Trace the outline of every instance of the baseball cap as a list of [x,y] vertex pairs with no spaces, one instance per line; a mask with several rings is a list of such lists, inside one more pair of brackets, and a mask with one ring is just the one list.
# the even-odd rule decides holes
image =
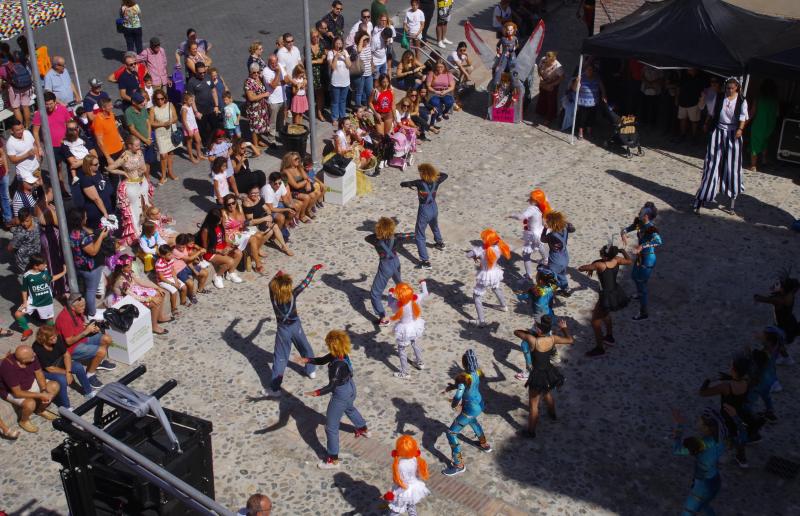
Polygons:
[[32,174],[31,174],[24,176],[24,181],[29,184],[37,184],[38,182],[38,178]]
[[83,297],[81,293],[75,292],[71,292],[68,298],[68,304],[72,305],[73,304],[83,299]]
[[90,87],[95,87],[100,86],[104,85],[102,84],[104,83],[95,77],[94,77],[90,79],[89,82]]
[[131,101],[136,104],[140,104],[145,102],[145,99],[141,92],[137,91],[131,95]]
[[214,134],[216,138],[221,137],[226,135],[226,133],[224,130],[220,129],[218,129]]

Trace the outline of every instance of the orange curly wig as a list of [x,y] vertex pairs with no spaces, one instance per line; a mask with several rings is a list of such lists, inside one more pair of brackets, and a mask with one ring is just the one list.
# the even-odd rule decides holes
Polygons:
[[398,301],[398,310],[391,318],[391,320],[399,320],[403,314],[404,306],[411,302],[414,319],[417,319],[420,315],[421,311],[419,306],[416,301],[417,297],[412,288],[409,284],[401,282],[397,284],[395,288],[390,290]]
[[489,268],[493,267],[494,263],[496,262],[497,258],[492,248],[495,244],[499,247],[502,254],[506,259],[510,259],[511,254],[509,247],[492,228],[487,228],[481,232],[481,237],[483,244],[483,249],[485,250],[487,258],[487,263]]
[[407,486],[403,481],[399,473],[399,459],[417,458],[418,474],[419,478],[426,481],[429,477],[427,462],[423,459],[417,443],[415,439],[408,435],[402,435],[397,439],[395,448],[392,452],[393,459],[393,481],[400,487],[406,490]]

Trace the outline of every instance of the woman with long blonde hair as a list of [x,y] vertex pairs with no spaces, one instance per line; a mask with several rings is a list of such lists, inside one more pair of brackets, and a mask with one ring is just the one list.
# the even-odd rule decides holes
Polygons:
[[410,344],[415,354],[415,360],[413,364],[417,369],[422,370],[426,369],[419,346],[419,340],[424,332],[425,322],[420,316],[421,312],[419,305],[429,294],[424,279],[420,283],[420,295],[415,294],[412,287],[407,283],[398,283],[395,288],[389,289],[389,306],[395,312],[391,319],[396,322],[394,329],[400,363],[400,370],[394,373],[395,378],[407,379],[410,377],[406,349]]
[[575,231],[574,226],[568,222],[563,213],[556,211],[551,211],[544,215],[544,223],[546,232],[541,240],[549,245],[548,268],[555,274],[559,288],[557,294],[567,297],[571,295],[569,288],[566,272],[569,264],[569,255],[567,247],[569,234]]
[[384,499],[388,502],[392,515],[397,515],[407,513],[411,516],[417,516],[416,505],[430,493],[424,482],[429,478],[428,463],[422,458],[418,444],[414,438],[408,435],[402,435],[396,441],[395,448],[391,454],[393,458],[392,470],[394,484],[393,489],[384,495]]
[[346,331],[340,330],[332,330],[325,336],[325,342],[330,353],[320,357],[296,357],[295,362],[301,365],[328,365],[329,384],[317,390],[306,392],[305,395],[315,397],[332,393],[326,412],[326,424],[325,428],[327,440],[326,450],[327,454],[326,458],[317,465],[319,469],[334,469],[339,467],[339,427],[342,416],[346,414],[356,428],[355,437],[369,437],[368,428],[366,422],[354,404],[356,396],[356,387],[353,381],[353,368],[349,356],[351,348],[351,341]]
[[523,242],[522,255],[526,278],[533,279],[534,276],[531,256],[535,249],[541,255],[541,265],[548,265],[548,257],[545,251],[545,246],[541,240],[541,236],[544,228],[543,221],[543,216],[551,211],[551,208],[543,190],[537,189],[530,192],[528,199],[529,205],[526,210],[521,213],[514,215],[510,215],[509,218],[522,221],[523,225],[522,238]]
[[507,312],[508,308],[501,287],[503,276],[503,270],[497,262],[500,256],[510,259],[510,248],[493,229],[487,228],[481,232],[482,247],[474,247],[466,256],[472,258],[479,267],[473,292],[473,299],[477,314],[477,319],[471,319],[469,323],[481,327],[486,326],[483,307],[481,299],[487,289],[493,290],[499,302],[499,310]]
[[[284,372],[290,357],[291,346],[294,345],[303,357],[313,357],[313,351],[304,332],[297,310],[296,297],[305,290],[318,270],[323,267],[320,263],[311,268],[304,279],[294,288],[291,276],[279,270],[269,283],[270,298],[277,322],[271,383],[269,389],[264,389],[264,394],[269,397],[278,397],[282,394],[281,387]],[[306,375],[312,379],[316,377],[314,365],[304,362]]]

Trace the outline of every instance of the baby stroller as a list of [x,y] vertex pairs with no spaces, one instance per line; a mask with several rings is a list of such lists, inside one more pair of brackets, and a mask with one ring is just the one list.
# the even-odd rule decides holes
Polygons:
[[640,141],[640,136],[638,130],[638,121],[636,116],[631,114],[628,115],[618,116],[609,105],[607,108],[607,115],[612,124],[614,132],[612,136],[605,142],[605,147],[608,149],[614,148],[622,151],[622,155],[629,159],[632,158],[631,148],[637,148],[637,156],[644,156]]
[[414,159],[413,154],[416,150],[416,133],[412,128],[400,126],[390,136],[391,139],[393,155],[388,161],[388,165],[398,168],[404,171],[412,164]]

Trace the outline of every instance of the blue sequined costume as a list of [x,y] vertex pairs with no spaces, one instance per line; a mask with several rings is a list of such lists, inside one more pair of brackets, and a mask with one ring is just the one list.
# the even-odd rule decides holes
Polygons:
[[[722,441],[718,441],[711,437],[705,436],[700,439],[703,448],[695,455],[694,477],[690,494],[686,500],[682,516],[688,516],[702,514],[713,516],[715,513],[710,504],[719,492],[721,485],[721,480],[718,467],[719,459],[723,455],[725,447]],[[674,455],[687,456],[692,453],[684,446],[682,436],[682,428],[679,425],[673,446]]]
[[656,253],[655,248],[662,245],[663,241],[653,221],[643,223],[637,218],[634,223],[623,230],[625,234],[634,231],[636,231],[639,244],[642,248],[635,261],[632,271],[632,278],[636,286],[640,304],[640,314],[644,315],[648,315],[648,282],[651,275],[656,264]]
[[465,467],[463,461],[458,435],[465,426],[470,426],[478,439],[482,450],[487,452],[491,451],[482,428],[476,419],[484,410],[484,402],[480,393],[479,388],[483,373],[478,367],[474,351],[469,349],[462,358],[462,362],[466,371],[456,377],[454,384],[448,385],[447,389],[456,391],[451,403],[454,408],[460,404],[462,408],[460,413],[447,430],[447,439],[452,451],[452,467],[445,470],[444,473],[455,470],[463,471]]

